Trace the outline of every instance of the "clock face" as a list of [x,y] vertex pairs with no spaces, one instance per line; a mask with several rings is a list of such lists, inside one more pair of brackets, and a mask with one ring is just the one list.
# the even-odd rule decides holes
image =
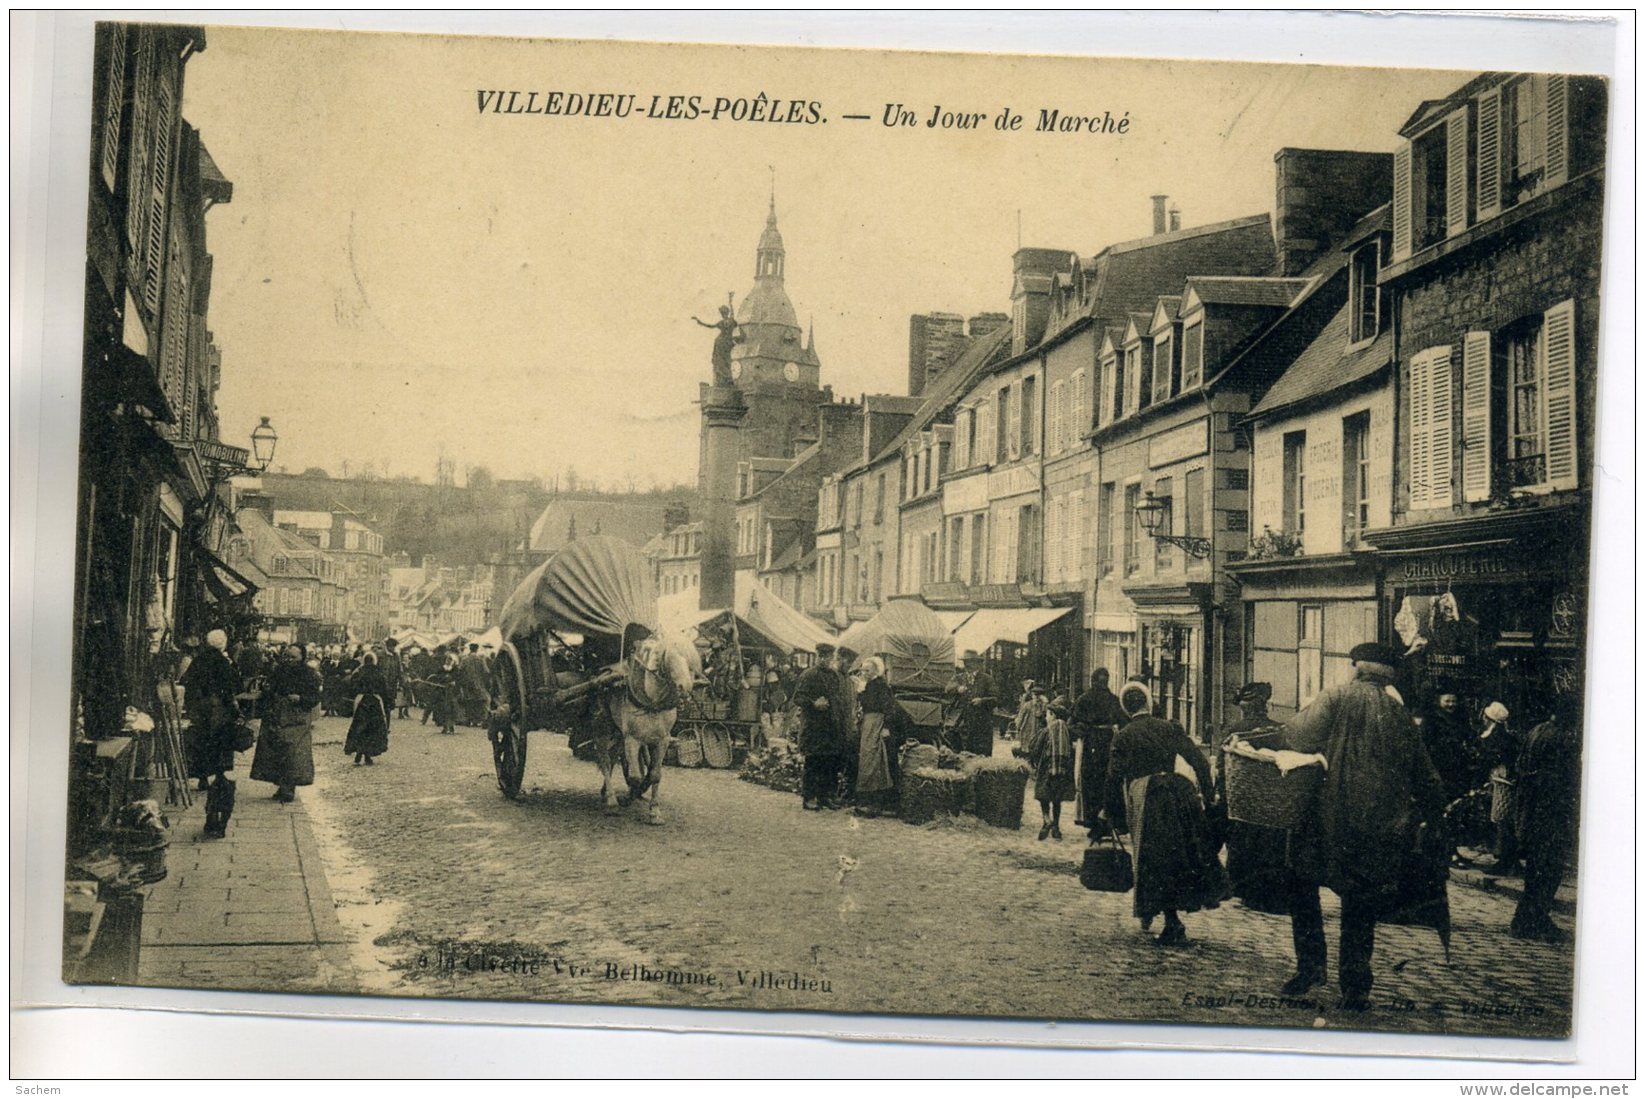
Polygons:
[[791,362],[784,365],[784,375],[787,380],[791,382],[797,381],[800,373],[798,364]]
[[731,372],[733,379],[739,379],[743,372],[743,366],[742,362],[738,361],[732,364],[731,368]]

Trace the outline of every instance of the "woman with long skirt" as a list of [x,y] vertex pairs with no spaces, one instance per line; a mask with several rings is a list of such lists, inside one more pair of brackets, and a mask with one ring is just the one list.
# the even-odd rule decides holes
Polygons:
[[[1210,770],[1199,748],[1176,722],[1152,716],[1152,694],[1144,684],[1131,682],[1120,691],[1120,703],[1131,719],[1113,740],[1107,779],[1104,815],[1115,828],[1128,828],[1135,868],[1134,913],[1146,931],[1157,915],[1164,914],[1164,926],[1156,941],[1161,946],[1177,946],[1188,941],[1180,913],[1216,907],[1228,896],[1228,886],[1204,813],[1201,791],[1212,790]],[[1195,777],[1192,781],[1179,771],[1178,760],[1184,761]]]
[[375,757],[385,753],[388,748],[390,713],[392,690],[375,653],[369,652],[364,655],[364,663],[350,680],[349,691],[354,697],[353,714],[344,747],[345,754],[353,754],[355,765],[373,765]]
[[273,783],[277,788],[273,798],[286,804],[295,800],[295,787],[314,783],[312,732],[314,712],[320,701],[321,685],[319,674],[305,663],[302,648],[292,644],[282,651],[280,663],[270,675],[264,697],[267,703],[251,771],[253,780]]
[[187,749],[189,776],[202,782],[207,793],[204,832],[208,838],[224,838],[235,801],[235,783],[229,776],[235,769],[234,733],[239,717],[236,697],[241,689],[241,677],[226,655],[227,639],[226,632],[216,628],[206,634],[206,646],[191,663],[182,679],[190,721]]
[[889,686],[883,661],[878,657],[868,657],[861,666],[867,681],[858,700],[861,714],[856,794],[858,815],[874,816],[893,811],[896,803],[896,783],[890,758],[901,741],[891,739],[904,731],[906,715],[897,702]]

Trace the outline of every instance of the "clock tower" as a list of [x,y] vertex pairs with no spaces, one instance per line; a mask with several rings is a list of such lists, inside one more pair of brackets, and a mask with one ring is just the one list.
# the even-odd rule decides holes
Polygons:
[[[831,390],[820,385],[820,365],[813,339],[803,332],[785,286],[786,249],[778,227],[773,194],[764,229],[757,243],[753,287],[736,307],[737,341],[731,352],[732,381],[749,411],[741,423],[738,458],[742,463],[754,458],[789,459],[818,438],[818,406],[832,402]],[[706,462],[706,441],[699,462]]]

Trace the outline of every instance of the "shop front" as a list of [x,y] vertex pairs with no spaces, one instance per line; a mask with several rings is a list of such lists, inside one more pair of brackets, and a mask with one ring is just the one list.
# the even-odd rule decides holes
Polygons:
[[1179,723],[1197,741],[1206,742],[1211,718],[1204,704],[1208,694],[1208,673],[1213,661],[1211,584],[1193,582],[1179,585],[1127,585],[1124,591],[1135,605],[1137,626],[1136,667],[1130,670],[1129,678],[1145,682],[1153,694],[1155,714]]
[[1283,719],[1306,707],[1322,690],[1350,680],[1353,671],[1348,655],[1359,643],[1378,641],[1379,608],[1376,567],[1369,554],[1342,554],[1261,559],[1231,564],[1228,571],[1241,582],[1241,597],[1246,605],[1246,680],[1271,685],[1270,712]]
[[1556,695],[1581,696],[1587,596],[1587,507],[1569,505],[1482,516],[1474,519],[1373,532],[1382,579],[1381,613],[1390,640],[1404,654],[1399,685],[1413,709],[1425,710],[1442,690],[1455,691],[1470,714],[1493,701],[1503,702],[1523,729],[1541,718]]

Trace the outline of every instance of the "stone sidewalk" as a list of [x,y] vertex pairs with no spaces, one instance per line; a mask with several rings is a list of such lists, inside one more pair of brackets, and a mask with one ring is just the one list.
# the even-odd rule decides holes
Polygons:
[[168,852],[168,878],[154,886],[145,907],[138,984],[197,989],[351,992],[359,988],[303,798],[312,796],[311,788],[299,791],[298,800],[288,806],[273,801],[269,784],[240,780],[237,805],[224,840],[203,838],[204,794],[186,810],[167,809],[172,823],[172,845]]

